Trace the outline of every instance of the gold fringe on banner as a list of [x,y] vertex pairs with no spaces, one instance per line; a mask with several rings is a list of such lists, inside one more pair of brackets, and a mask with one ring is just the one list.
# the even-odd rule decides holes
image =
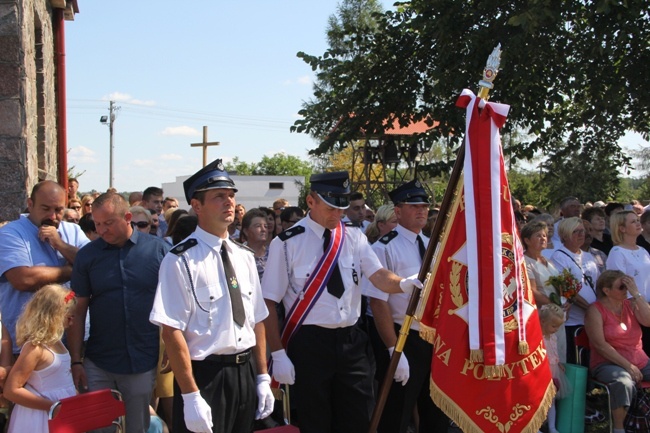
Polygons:
[[481,349],[477,349],[473,350],[470,350],[470,361],[474,362],[475,363],[482,363],[484,360],[483,354],[483,350]]
[[489,377],[497,378],[503,376],[505,373],[505,367],[502,365],[485,365],[484,367],[486,376]]
[[518,354],[521,355],[527,355],[529,352],[529,347],[528,342],[524,341],[519,341],[518,346]]
[[420,327],[419,334],[421,338],[431,344],[433,344],[435,340],[436,332],[435,328],[430,327],[420,322]]
[[[481,415],[478,414],[469,414],[462,410],[460,406],[440,390],[432,380],[430,382],[430,395],[435,404],[465,433],[485,433],[476,424],[472,419]],[[551,381],[546,390],[543,398],[535,414],[531,419],[530,422],[519,431],[521,433],[538,433],[540,428],[546,420],[548,412],[556,393],[555,387]],[[506,432],[509,430],[503,425],[495,425],[495,431]],[[500,424],[497,420],[496,424]]]

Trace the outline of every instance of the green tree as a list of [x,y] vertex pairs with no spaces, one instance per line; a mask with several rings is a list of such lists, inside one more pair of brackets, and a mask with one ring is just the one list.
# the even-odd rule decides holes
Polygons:
[[281,152],[270,156],[263,156],[260,162],[256,164],[252,174],[259,175],[274,175],[297,176],[303,176],[308,177],[312,172],[312,164],[308,161],[304,161],[298,157]]
[[240,161],[239,157],[234,157],[232,161],[224,163],[224,167],[228,172],[235,173],[238,175],[252,175],[257,167],[257,163],[248,163],[244,161]]
[[[453,106],[462,88],[475,87],[488,55],[499,41],[503,47],[501,70],[491,97],[508,103],[512,106],[503,134],[520,129],[526,134],[509,147],[512,157],[530,159],[538,152],[550,156],[546,170],[571,167],[579,173],[593,172],[603,189],[572,191],[586,196],[616,194],[618,174],[609,164],[625,165],[629,161],[617,142],[628,129],[639,132],[647,139],[650,132],[650,94],[645,90],[646,72],[650,66],[650,16],[647,12],[647,0],[547,1],[516,0],[508,2],[498,1],[415,0],[397,4],[396,10],[374,15],[378,26],[342,28],[355,36],[344,44],[334,44],[321,56],[297,54],[318,73],[313,98],[305,102],[292,130],[310,134],[320,140],[320,145],[310,153],[323,154],[357,138],[360,130],[372,135],[384,130],[386,120],[398,119],[402,125],[424,119],[434,119],[441,124],[428,134],[443,138],[450,137],[450,149],[455,149],[461,137],[457,132],[464,130],[465,112]],[[570,186],[551,181],[560,173],[547,171],[550,200]],[[579,166],[562,158],[580,159]]]

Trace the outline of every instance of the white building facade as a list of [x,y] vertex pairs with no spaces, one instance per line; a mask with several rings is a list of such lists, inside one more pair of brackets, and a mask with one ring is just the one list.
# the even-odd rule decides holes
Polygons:
[[[267,207],[271,208],[274,201],[280,198],[286,199],[292,207],[298,204],[301,188],[304,182],[304,176],[247,176],[231,175],[238,191],[236,195],[236,203],[243,204],[246,210],[257,207]],[[177,177],[175,183],[163,183],[162,187],[165,197],[173,197],[178,200],[180,208],[189,209],[189,206],[186,200],[182,183],[192,175]]]

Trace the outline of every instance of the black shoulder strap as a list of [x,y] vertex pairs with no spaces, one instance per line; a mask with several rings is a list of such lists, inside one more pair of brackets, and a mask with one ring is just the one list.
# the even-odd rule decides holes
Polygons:
[[383,244],[387,244],[396,237],[398,236],[398,232],[396,231],[391,231],[379,239],[379,242]]
[[278,234],[278,236],[283,242],[289,239],[294,236],[301,234],[305,232],[305,227],[300,225],[299,225],[292,227]]
[[180,255],[184,252],[193,247],[197,245],[198,243],[197,239],[194,238],[190,238],[171,249],[170,252],[176,255]]

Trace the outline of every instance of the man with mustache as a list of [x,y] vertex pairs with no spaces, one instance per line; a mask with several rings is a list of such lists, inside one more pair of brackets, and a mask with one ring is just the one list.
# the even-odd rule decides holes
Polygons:
[[11,222],[0,229],[0,305],[3,322],[9,331],[14,342],[13,353],[18,354],[20,349],[15,345],[15,325],[24,305],[38,289],[47,284],[54,283],[68,284],[73,265],[78,249],[90,242],[78,225],[62,221],[67,199],[67,194],[64,188],[52,181],[42,181],[35,185],[28,200],[28,214],[20,216],[18,220]]

